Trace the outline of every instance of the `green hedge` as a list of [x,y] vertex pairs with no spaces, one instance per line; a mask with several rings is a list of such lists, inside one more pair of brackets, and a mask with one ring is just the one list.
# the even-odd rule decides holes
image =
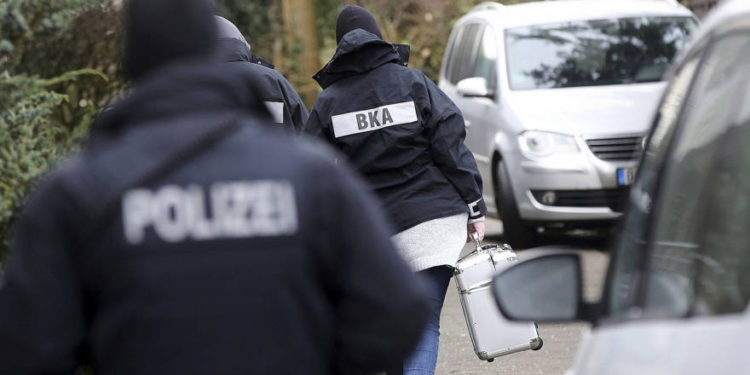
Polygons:
[[78,147],[84,140],[91,120],[96,112],[120,86],[119,80],[108,78],[118,76],[117,60],[120,30],[119,15],[114,5],[103,0],[6,0],[0,4],[0,124],[0,259],[7,252],[9,233],[14,219],[31,187],[50,166]]

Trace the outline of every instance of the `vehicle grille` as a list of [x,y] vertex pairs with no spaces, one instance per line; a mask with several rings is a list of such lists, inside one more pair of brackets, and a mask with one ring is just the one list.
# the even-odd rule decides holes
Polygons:
[[532,194],[537,201],[541,203],[544,195],[551,192],[554,193],[555,199],[554,204],[542,203],[550,206],[567,207],[608,207],[614,211],[621,212],[628,196],[629,187],[622,187],[622,188],[598,190],[531,190]]
[[642,150],[642,137],[627,137],[623,138],[590,139],[586,140],[587,145],[595,156],[602,160],[613,161],[625,161],[636,160],[640,157]]

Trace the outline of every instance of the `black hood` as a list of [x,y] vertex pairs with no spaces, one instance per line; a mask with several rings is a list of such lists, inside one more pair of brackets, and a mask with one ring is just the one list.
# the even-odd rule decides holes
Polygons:
[[343,36],[334,55],[328,63],[317,73],[313,77],[320,85],[324,89],[340,79],[370,71],[386,63],[398,63],[404,66],[408,65],[410,46],[401,44],[394,44],[383,40],[376,35],[361,29],[356,29]]
[[339,44],[344,35],[356,29],[362,29],[371,33],[382,39],[382,34],[372,14],[364,8],[354,5],[346,5],[338,15],[336,26],[336,42]]
[[91,141],[95,141],[99,137],[109,138],[115,136],[125,128],[177,117],[189,117],[194,114],[220,112],[230,112],[240,110],[270,119],[270,115],[262,100],[255,82],[244,75],[237,68],[230,65],[210,64],[185,64],[172,64],[167,68],[156,70],[137,84],[131,94],[103,111],[92,129]]
[[250,49],[247,44],[242,41],[235,38],[220,38],[218,41],[218,46],[217,51],[219,55],[219,60],[222,62],[232,62],[243,61],[250,62],[252,54]]
[[168,64],[183,60],[199,60],[212,58],[216,42],[216,27],[212,12],[211,0],[129,0],[127,6],[125,51],[122,65],[130,78],[137,80],[151,71]]

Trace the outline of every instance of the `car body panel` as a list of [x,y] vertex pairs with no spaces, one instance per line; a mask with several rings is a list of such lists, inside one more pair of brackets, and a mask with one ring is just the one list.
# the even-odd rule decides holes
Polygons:
[[578,353],[573,370],[569,371],[567,375],[669,375],[750,374],[750,357],[747,353],[746,341],[750,334],[750,309],[743,313],[714,317],[703,317],[668,320],[633,321],[598,327],[585,336]]
[[[651,83],[533,90],[519,90],[510,92],[507,99],[508,106],[513,107],[525,129],[545,130],[587,137],[609,137],[621,134],[644,134],[648,129],[660,97],[666,85],[664,82]],[[586,110],[580,110],[583,103]]]
[[691,12],[682,6],[677,1],[663,0],[630,0],[626,1],[618,0],[566,0],[568,1],[532,2],[503,7],[503,12],[499,12],[495,15],[505,28],[509,28],[574,21],[651,16],[692,16]]

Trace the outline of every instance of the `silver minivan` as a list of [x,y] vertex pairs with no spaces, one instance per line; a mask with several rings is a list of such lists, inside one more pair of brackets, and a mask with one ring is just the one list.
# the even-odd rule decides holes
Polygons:
[[750,0],[724,1],[708,16],[688,48],[681,54],[668,74],[670,82],[654,119],[654,124],[631,194],[619,237],[612,247],[612,259],[601,297],[597,302],[581,298],[582,265],[575,253],[550,254],[520,262],[497,277],[494,286],[502,311],[512,318],[539,321],[589,321],[593,326],[581,344],[577,360],[568,375],[675,375],[750,374],[750,358],[747,341],[750,336],[750,149]]
[[499,216],[503,222],[506,242],[519,249],[531,246],[542,228],[608,224],[620,216],[621,205],[632,180],[652,114],[666,84],[660,79],[697,23],[691,11],[671,0],[570,0],[527,3],[507,6],[496,3],[481,3],[457,22],[450,36],[440,74],[439,86],[463,111],[467,133],[466,143],[474,155],[485,181],[484,196],[491,214]]

